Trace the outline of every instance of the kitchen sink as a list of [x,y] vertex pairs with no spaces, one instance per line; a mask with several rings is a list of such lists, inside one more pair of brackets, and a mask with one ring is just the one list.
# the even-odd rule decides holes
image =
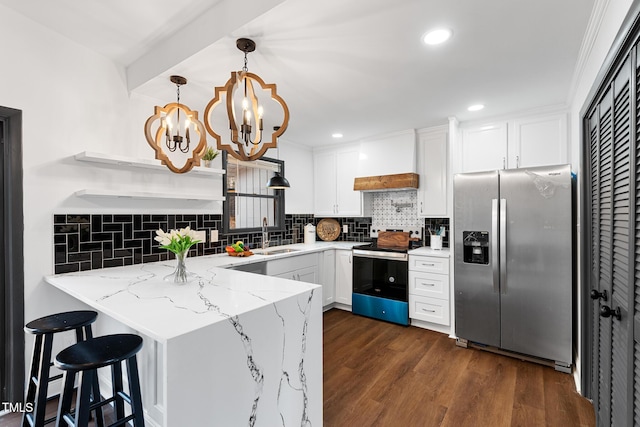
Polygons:
[[299,249],[285,248],[281,249],[267,250],[265,250],[258,252],[256,252],[256,254],[261,255],[274,255],[279,254],[290,253],[299,251]]

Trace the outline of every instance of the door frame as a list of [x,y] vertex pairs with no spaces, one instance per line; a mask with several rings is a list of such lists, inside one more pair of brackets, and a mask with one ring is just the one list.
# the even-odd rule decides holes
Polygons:
[[4,313],[5,357],[2,368],[5,374],[6,383],[2,385],[2,400],[14,403],[22,402],[24,395],[25,361],[24,316],[24,260],[23,239],[24,231],[23,208],[23,174],[22,151],[22,111],[0,106],[0,118],[3,122],[3,134],[0,146],[3,150],[3,183],[4,203],[2,216],[5,233],[3,245],[4,263]]

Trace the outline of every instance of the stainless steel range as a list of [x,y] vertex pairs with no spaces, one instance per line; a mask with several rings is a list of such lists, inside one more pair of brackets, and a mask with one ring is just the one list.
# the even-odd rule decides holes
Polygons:
[[353,247],[353,279],[352,312],[361,315],[404,325],[409,325],[408,308],[408,252],[410,239],[420,239],[422,231],[418,228],[374,227],[371,234],[374,239],[374,243]]

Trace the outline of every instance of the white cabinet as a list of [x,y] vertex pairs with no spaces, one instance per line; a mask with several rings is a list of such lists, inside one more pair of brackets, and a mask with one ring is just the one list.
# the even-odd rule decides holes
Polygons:
[[434,128],[419,130],[417,147],[419,182],[419,188],[417,192],[418,208],[418,215],[422,217],[430,217],[447,216],[448,166],[448,126],[439,126]]
[[567,148],[568,141],[567,114],[555,114],[514,120],[510,123],[509,132],[509,150],[508,163],[510,168],[543,166],[567,163]]
[[362,193],[353,190],[354,180],[357,174],[357,167],[359,159],[359,147],[355,145],[314,152],[314,213],[318,216],[362,216]]
[[476,124],[469,126],[463,125],[460,147],[460,167],[462,172],[474,172],[509,168],[530,167],[568,163],[568,144],[567,113],[561,112],[516,118],[494,123]]
[[312,254],[302,255],[267,261],[266,274],[272,276],[311,283],[319,284],[318,263],[318,254]]
[[421,321],[446,326],[450,325],[450,291],[449,268],[449,258],[409,254],[409,318]]
[[320,263],[319,274],[319,279],[322,286],[322,295],[323,307],[330,305],[334,302],[335,294],[336,264],[335,250],[326,250],[321,254],[319,259]]
[[352,250],[336,250],[335,289],[335,302],[345,305],[352,306]]
[[464,172],[471,172],[502,169],[507,168],[507,122],[501,123],[484,124],[479,126],[462,129],[461,148],[461,170]]

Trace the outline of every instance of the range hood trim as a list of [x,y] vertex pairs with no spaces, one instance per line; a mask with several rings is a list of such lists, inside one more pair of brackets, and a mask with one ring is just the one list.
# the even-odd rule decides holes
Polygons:
[[415,173],[404,173],[402,174],[398,174],[363,177],[356,177],[354,180],[354,191],[372,192],[373,191],[391,191],[414,190],[419,188],[419,174]]

